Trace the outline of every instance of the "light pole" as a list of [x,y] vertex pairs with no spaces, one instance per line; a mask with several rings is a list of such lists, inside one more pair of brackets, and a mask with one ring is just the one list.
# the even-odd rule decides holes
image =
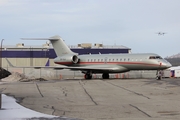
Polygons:
[[[1,41],[0,56],[0,65],[1,75],[1,79],[3,74],[2,63],[2,44],[4,40],[3,38]],[[2,103],[2,99],[1,90],[0,92],[0,108],[1,110]]]
[[0,55],[0,63],[1,75],[1,79],[3,74],[2,71],[2,46],[4,39],[2,39],[1,42]]

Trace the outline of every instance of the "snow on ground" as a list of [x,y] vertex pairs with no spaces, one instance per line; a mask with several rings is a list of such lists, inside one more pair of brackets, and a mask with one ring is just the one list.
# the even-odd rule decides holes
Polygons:
[[23,79],[24,79],[28,78],[23,74],[21,74],[17,72],[12,72],[14,73],[10,73],[12,74],[7,77],[0,80],[3,82],[12,82],[19,81]]
[[12,72],[11,75],[10,75],[7,77],[0,80],[3,82],[18,82],[16,81],[26,82],[36,80],[44,80],[46,79],[38,78],[33,77],[35,76],[29,75],[28,76],[17,72]]
[[16,119],[17,120],[22,120],[22,119],[24,120],[30,118],[36,118],[34,117],[38,118],[40,117],[49,118],[49,119],[57,117],[58,116],[49,115],[37,112],[26,108],[16,103],[15,99],[11,97],[7,96],[3,94],[2,95],[2,109],[0,111],[0,120],[12,120]]
[[[12,97],[7,96],[3,94],[2,95],[2,108],[0,110],[0,120],[78,120],[80,119],[69,118],[56,116],[50,115],[45,114],[34,111],[29,109],[22,106],[15,102],[17,101]],[[14,82],[21,81],[25,81],[30,79],[31,82],[32,78],[31,76],[31,78],[19,73],[15,72],[11,75],[5,78],[0,80],[0,84]],[[43,79],[35,78],[33,79],[36,80],[41,80]],[[1,91],[0,93],[1,95]]]

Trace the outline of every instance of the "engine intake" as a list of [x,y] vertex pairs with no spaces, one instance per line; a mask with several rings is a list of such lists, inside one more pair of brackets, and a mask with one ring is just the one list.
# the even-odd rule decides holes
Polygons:
[[72,62],[75,64],[79,62],[77,61],[79,61],[77,56],[75,54],[72,58]]
[[76,64],[79,62],[79,59],[77,55],[67,54],[62,56],[61,56],[54,59],[54,62],[57,64],[67,65]]

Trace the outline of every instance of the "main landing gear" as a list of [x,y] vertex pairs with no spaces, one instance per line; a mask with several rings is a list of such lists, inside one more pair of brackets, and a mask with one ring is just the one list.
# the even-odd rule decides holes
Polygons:
[[[91,72],[87,72],[86,74],[85,72],[84,78],[87,79],[92,79],[92,73]],[[102,76],[103,79],[109,79],[109,73],[103,73]]]
[[85,74],[84,77],[86,79],[92,79],[92,73],[89,72]]
[[103,73],[102,76],[103,79],[109,79],[109,73]]

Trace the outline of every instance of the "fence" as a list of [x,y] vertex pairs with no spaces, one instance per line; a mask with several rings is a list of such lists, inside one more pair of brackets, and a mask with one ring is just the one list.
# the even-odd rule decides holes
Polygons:
[[[63,70],[46,69],[41,69],[25,68],[15,68],[7,67],[6,69],[11,72],[16,72],[21,73],[25,75],[30,78],[36,78],[53,79],[84,79],[84,74],[79,71],[73,71],[65,69]],[[110,78],[118,78],[125,79],[129,78],[133,79],[150,78],[155,78],[156,76],[156,71],[129,71],[131,72],[121,73],[110,74]],[[102,74],[93,74],[93,78],[101,79],[102,78]]]

